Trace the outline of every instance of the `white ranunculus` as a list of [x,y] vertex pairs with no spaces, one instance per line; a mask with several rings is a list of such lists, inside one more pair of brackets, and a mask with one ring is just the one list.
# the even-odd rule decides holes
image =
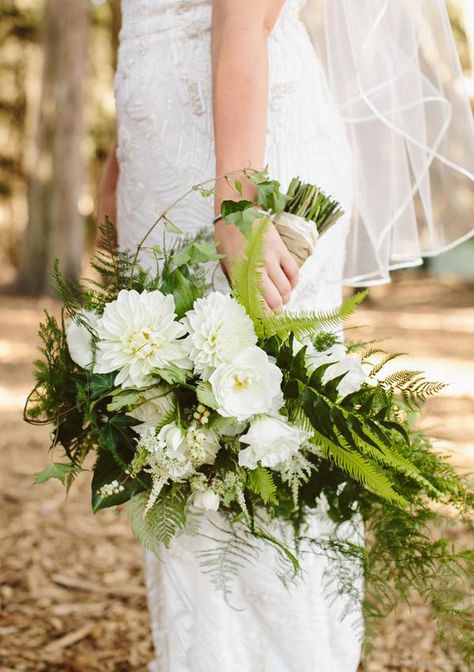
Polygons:
[[249,431],[238,439],[249,447],[240,450],[238,458],[239,465],[253,469],[257,467],[259,463],[263,466],[275,469],[280,467],[285,463],[299,450],[301,446],[311,435],[303,430],[287,422],[283,419],[263,415],[259,415],[251,421]]
[[158,445],[172,457],[179,460],[185,460],[185,444],[186,432],[179,426],[175,422],[164,425],[157,434]]
[[333,379],[345,373],[346,374],[339,383],[337,389],[340,396],[344,397],[353,392],[359,390],[362,384],[366,379],[367,376],[362,365],[360,357],[356,356],[345,356],[332,365],[324,372],[322,380],[324,384]]
[[219,495],[209,488],[205,490],[196,492],[193,496],[193,503],[195,507],[203,510],[210,511],[217,511],[219,507],[220,501]]
[[337,343],[326,350],[322,351],[316,350],[312,344],[309,345],[306,354],[306,360],[308,368],[308,371],[312,372],[321,366],[325,364],[338,362],[346,357],[346,347],[341,343]]
[[204,380],[208,379],[216,367],[223,363],[230,362],[239,352],[248,347],[256,344],[257,339],[252,322],[241,305],[230,296],[217,292],[213,292],[204,298],[196,300],[192,310],[188,311],[182,320],[189,334],[186,340],[189,356],[193,363],[195,372],[201,376]]
[[210,378],[211,387],[218,405],[217,411],[222,416],[235,418],[240,421],[245,420],[256,414],[275,412],[281,407],[283,400],[281,389],[282,374],[279,368],[269,360],[268,355],[256,345],[245,349],[235,356],[232,362],[219,365]]
[[172,393],[168,391],[167,387],[160,385],[143,391],[138,399],[138,404],[133,410],[128,412],[128,415],[137,419],[145,424],[153,427],[160,423],[165,416],[174,408],[174,398]]
[[97,323],[99,319],[99,315],[92,311],[80,311],[79,313],[66,324],[66,338],[69,351],[72,360],[81,367],[89,370],[93,364],[92,333],[83,322],[87,322],[91,329],[95,331]]
[[116,300],[107,304],[102,316],[98,321],[96,329],[99,340],[97,344],[96,361],[93,372],[104,373],[118,371],[114,384],[124,387],[146,387],[152,380],[151,374],[155,368],[166,368],[172,364],[183,368],[191,368],[181,338],[185,333],[185,327],[175,319],[175,306],[173,296],[162,294],[159,290],[139,293],[134,290],[121,290]]

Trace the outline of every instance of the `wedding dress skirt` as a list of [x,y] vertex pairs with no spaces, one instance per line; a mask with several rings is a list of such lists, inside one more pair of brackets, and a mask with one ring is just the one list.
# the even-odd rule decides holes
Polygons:
[[[227,598],[213,587],[210,578],[202,570],[196,550],[212,547],[217,527],[223,525],[217,513],[200,521],[200,536],[182,535],[158,559],[147,552],[145,564],[153,635],[157,658],[149,669],[159,672],[355,672],[360,656],[361,622],[360,607],[341,620],[346,601],[328,592],[325,577],[332,570],[328,559],[307,552],[302,559],[304,579],[285,587],[275,573],[275,551],[260,544],[259,559],[242,567]],[[122,0],[123,16],[116,83],[120,175],[118,191],[118,230],[121,247],[134,247],[160,213],[192,186],[215,175],[212,123],[210,44],[211,0]],[[319,185],[349,212],[352,198],[352,163],[348,143],[321,65],[299,16],[302,0],[287,0],[269,39],[270,82],[266,161],[271,176],[281,181],[283,190],[294,175]],[[337,306],[341,300],[343,261],[348,222],[347,215],[320,240],[314,254],[301,269],[299,284],[292,294],[289,309],[324,309]],[[171,221],[190,234],[212,226],[212,202],[195,192],[170,212]],[[312,516],[307,536],[319,537],[334,532],[334,526],[323,510]],[[337,533],[356,542],[362,539],[362,524],[356,521],[341,527]],[[164,230],[156,228],[147,243],[161,244]]]

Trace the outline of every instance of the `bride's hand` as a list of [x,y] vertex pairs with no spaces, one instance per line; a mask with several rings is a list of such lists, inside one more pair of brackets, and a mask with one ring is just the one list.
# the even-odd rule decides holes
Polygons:
[[[281,239],[274,225],[271,223],[265,237],[264,256],[264,268],[262,276],[263,284],[263,295],[268,308],[272,310],[279,310],[289,301],[290,294],[298,282],[298,266]],[[229,224],[219,219],[215,226],[215,237],[218,244],[218,251],[226,256],[221,263],[228,280],[230,278],[232,265],[234,261],[242,252],[245,242],[244,237],[237,227]]]

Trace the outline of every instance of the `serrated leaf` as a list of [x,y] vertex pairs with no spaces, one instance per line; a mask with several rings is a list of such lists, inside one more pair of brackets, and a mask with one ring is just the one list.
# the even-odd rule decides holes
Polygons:
[[141,391],[126,391],[125,393],[119,394],[114,395],[114,400],[107,405],[107,410],[111,412],[119,410],[127,406],[131,405],[135,403],[142,393]]
[[218,405],[214,395],[212,391],[210,383],[206,382],[199,382],[196,388],[196,393],[198,401],[203,405],[213,409],[217,409]]

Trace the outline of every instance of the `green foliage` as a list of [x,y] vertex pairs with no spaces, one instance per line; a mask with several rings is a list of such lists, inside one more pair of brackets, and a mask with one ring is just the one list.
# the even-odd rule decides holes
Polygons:
[[271,472],[265,468],[260,466],[255,469],[250,471],[249,470],[247,486],[250,490],[261,498],[264,504],[274,503],[273,504],[278,503],[276,486]]
[[150,509],[146,512],[147,500],[147,495],[143,493],[135,496],[129,503],[129,514],[133,531],[138,541],[147,549],[159,556],[159,547],[163,545],[168,548],[175,535],[184,528],[187,516],[187,504],[188,494],[185,488],[174,486],[160,494],[159,498]]
[[69,463],[58,463],[52,462],[43,470],[34,474],[34,484],[40,484],[52,479],[57,479],[64,485],[66,485],[68,480],[84,470],[76,465]]
[[319,233],[322,234],[337,222],[344,213],[338,202],[325,195],[317,185],[306,184],[302,183],[297,177],[291,181],[288,191],[288,200],[285,207],[285,211],[305,218],[306,220],[314,222]]
[[281,312],[268,313],[265,317],[263,324],[266,339],[276,335],[280,338],[284,338],[291,333],[300,340],[317,338],[320,332],[340,327],[341,322],[348,318],[355,310],[357,306],[365,299],[367,292],[363,291],[353,295],[343,303],[340,307],[327,311]]
[[263,301],[261,286],[261,277],[263,265],[263,251],[264,239],[268,224],[268,220],[263,219],[256,223],[253,234],[246,246],[244,254],[233,263],[231,280],[233,296],[245,309],[254,324],[257,335],[262,335],[262,324],[265,318],[265,307]]

